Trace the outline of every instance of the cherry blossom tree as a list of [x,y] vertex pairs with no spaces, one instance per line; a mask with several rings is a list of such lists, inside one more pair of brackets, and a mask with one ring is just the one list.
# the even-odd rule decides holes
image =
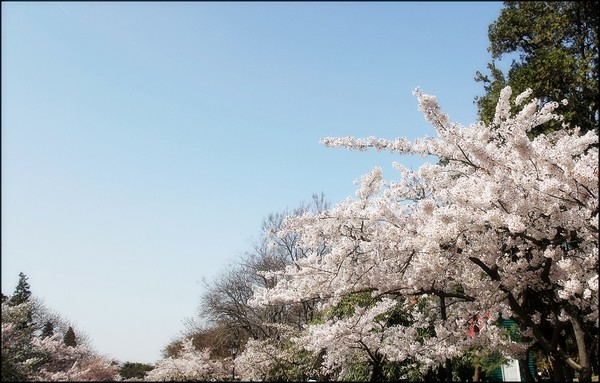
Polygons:
[[32,343],[42,356],[39,362],[39,370],[32,376],[32,380],[37,381],[115,381],[120,379],[119,374],[119,366],[109,358],[97,354],[85,346],[78,345],[72,346],[66,344],[60,335],[44,338],[34,337]]
[[324,373],[319,369],[322,363],[320,351],[315,353],[307,349],[302,349],[291,340],[299,331],[292,325],[283,325],[279,324],[278,337],[274,337],[262,339],[248,339],[241,353],[235,360],[237,375],[241,381],[305,381],[310,378],[322,380],[329,380],[331,374]]
[[[492,123],[479,122],[467,127],[454,123],[441,110],[435,97],[416,90],[420,110],[438,134],[410,142],[404,138],[387,139],[323,138],[323,145],[359,150],[372,149],[437,157],[438,163],[426,163],[414,172],[395,162],[400,178],[396,181],[385,181],[380,167],[363,176],[355,199],[350,198],[323,212],[305,214],[288,219],[279,235],[296,234],[305,256],[283,270],[266,272],[262,275],[277,280],[275,287],[256,287],[250,303],[257,306],[320,300],[324,311],[338,304],[344,297],[357,292],[369,292],[374,302],[347,318],[331,318],[324,323],[308,327],[297,343],[310,350],[326,350],[325,369],[343,365],[362,344],[361,353],[392,361],[416,360],[422,368],[448,368],[449,360],[471,350],[495,348],[507,356],[523,359],[530,347],[539,347],[557,366],[578,372],[580,381],[591,381],[591,358],[598,357],[592,344],[598,343],[598,135],[592,131],[580,135],[578,127],[568,127],[553,133],[530,138],[527,133],[543,124],[562,120],[558,102],[540,103],[528,90],[513,99],[509,86],[502,90]],[[501,318],[513,318],[519,326],[520,341],[512,340],[496,322]],[[410,315],[409,322],[387,324],[380,318],[399,307]],[[435,302],[435,310],[426,315],[410,305],[414,298]],[[473,318],[486,318],[476,337],[466,335]],[[556,378],[563,381],[568,375],[557,372]],[[418,329],[428,329],[427,337]]]
[[50,336],[39,336],[35,334],[33,326],[23,327],[18,325],[28,318],[33,303],[29,301],[15,306],[4,303],[2,305],[2,380],[13,381],[23,381],[27,380],[38,381],[113,381],[118,380],[118,367],[109,358],[98,355],[85,345],[69,346],[65,344],[60,333]]
[[[245,346],[244,351],[236,358],[235,362],[240,379],[244,381],[269,381],[278,380],[277,370],[281,371],[283,366],[291,364],[290,362],[293,357],[293,353],[277,344],[271,339],[267,339],[259,340],[249,339]],[[287,380],[291,379],[288,375]]]
[[2,302],[1,345],[1,359],[2,367],[1,376],[3,381],[21,381],[27,379],[32,368],[31,364],[36,355],[35,351],[31,345],[31,341],[33,330],[32,326],[22,326],[22,324],[27,322],[31,311],[31,302],[27,301],[16,305],[11,304],[8,302]]
[[183,343],[179,355],[166,358],[159,361],[154,369],[146,374],[145,381],[228,381],[231,377],[231,359],[218,360],[216,359],[211,359],[210,351],[207,349],[198,350],[194,347],[192,338],[188,338]]

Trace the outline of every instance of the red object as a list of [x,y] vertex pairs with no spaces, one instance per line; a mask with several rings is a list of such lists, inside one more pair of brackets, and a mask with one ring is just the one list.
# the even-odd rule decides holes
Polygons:
[[488,318],[489,319],[490,318],[490,314],[488,313],[484,315],[484,319],[477,315],[473,316],[467,323],[469,327],[469,332],[466,334],[470,337],[477,335],[480,331],[485,325]]

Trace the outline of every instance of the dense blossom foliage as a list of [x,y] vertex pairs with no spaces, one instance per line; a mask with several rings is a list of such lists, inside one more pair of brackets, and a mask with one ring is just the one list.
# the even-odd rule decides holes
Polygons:
[[148,372],[145,377],[145,381],[196,381],[227,380],[231,378],[231,360],[219,360],[211,359],[209,350],[205,349],[200,350],[196,350],[192,342],[192,337],[184,341],[179,355],[166,358],[159,361],[154,369]]
[[283,350],[275,345],[269,340],[250,340],[246,343],[244,351],[235,361],[240,379],[246,381],[264,381],[275,380],[276,377],[272,376],[272,371],[276,369],[278,364],[282,364],[282,360],[287,361],[294,356],[288,351]]
[[41,368],[32,378],[36,381],[112,381],[119,380],[119,367],[110,359],[106,357],[97,355],[85,346],[67,346],[60,336],[56,336],[44,338],[34,337],[32,341],[33,346],[40,350],[42,357],[40,362]]
[[31,350],[30,343],[31,330],[21,328],[21,324],[27,321],[30,303],[24,303],[14,306],[2,303],[1,343],[2,369],[2,380],[21,380],[26,378],[30,369]]
[[[401,176],[398,181],[385,181],[380,167],[363,176],[355,199],[347,199],[327,211],[306,214],[288,220],[280,235],[297,234],[306,255],[284,270],[263,273],[279,281],[273,288],[256,288],[251,304],[258,306],[322,299],[324,308],[336,306],[343,297],[356,292],[369,291],[375,303],[348,318],[332,318],[325,323],[309,327],[298,343],[311,350],[327,349],[325,368],[344,363],[359,346],[391,361],[417,360],[425,366],[435,366],[478,345],[497,349],[509,356],[522,357],[530,345],[537,344],[548,355],[563,362],[585,376],[589,373],[590,339],[595,339],[598,326],[598,136],[593,130],[581,135],[576,127],[530,138],[527,132],[545,123],[563,119],[555,111],[561,104],[552,102],[542,105],[527,91],[513,99],[508,86],[501,93],[493,122],[488,125],[481,122],[466,127],[451,122],[441,110],[435,97],[415,90],[420,109],[436,130],[437,138],[426,137],[412,142],[404,139],[388,140],[381,139],[325,138],[321,141],[328,146],[364,150],[368,148],[437,157],[438,164],[425,163],[416,172],[394,163]],[[407,306],[411,297],[434,298],[439,308],[433,317]],[[510,340],[495,323],[500,318],[514,318],[520,326],[520,342]],[[380,315],[399,306],[411,314],[408,323],[381,323]],[[576,357],[571,356],[553,340],[566,327],[576,340]],[[467,337],[468,324],[474,317],[487,318],[477,337]],[[419,328],[430,329],[425,338]],[[519,111],[511,114],[511,107],[519,107]],[[320,251],[324,242],[328,253]]]
[[278,337],[258,340],[250,339],[244,346],[243,352],[235,359],[236,377],[243,381],[305,381],[311,378],[323,378],[327,376],[319,371],[320,360],[317,355],[313,355],[310,351],[303,350],[290,340],[298,331],[290,326],[280,326]]

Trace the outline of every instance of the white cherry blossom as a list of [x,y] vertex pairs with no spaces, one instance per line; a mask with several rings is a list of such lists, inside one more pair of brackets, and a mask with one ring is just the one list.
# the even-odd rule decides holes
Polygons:
[[[398,180],[386,181],[379,167],[362,177],[355,199],[348,198],[327,211],[288,219],[281,235],[292,232],[298,234],[307,256],[284,270],[276,272],[278,282],[273,288],[256,290],[251,303],[258,305],[322,298],[324,308],[333,307],[349,294],[368,291],[380,302],[349,318],[332,318],[321,324],[307,327],[306,332],[297,338],[298,344],[312,351],[326,350],[324,368],[335,369],[368,349],[390,361],[416,360],[424,367],[434,366],[478,344],[499,350],[512,357],[521,356],[532,342],[581,373],[589,370],[589,366],[554,346],[551,324],[559,322],[569,323],[574,333],[598,326],[598,135],[592,131],[580,136],[577,127],[531,138],[527,132],[545,122],[563,119],[556,111],[560,104],[552,101],[541,106],[528,90],[511,101],[511,88],[505,88],[501,93],[493,123],[478,122],[466,127],[451,122],[434,97],[415,89],[420,109],[436,130],[438,137],[417,139],[412,143],[403,138],[388,140],[371,137],[364,139],[327,137],[321,141],[327,146],[361,150],[372,149],[437,157],[439,162],[425,164],[414,172],[397,163]],[[434,306],[425,317],[412,313],[410,326],[391,325],[379,326],[377,318],[382,307],[390,310],[390,304],[407,305],[411,297],[427,296]],[[501,327],[489,325],[474,339],[465,336],[467,323],[473,316],[490,315],[490,323],[500,318],[513,318],[518,322],[523,339],[519,342],[508,340]],[[421,339],[415,330],[427,324],[435,329],[431,338]],[[588,350],[581,336],[577,345],[580,355]],[[316,251],[324,242],[329,250],[325,255]],[[516,106],[522,108],[513,115],[510,110]]]

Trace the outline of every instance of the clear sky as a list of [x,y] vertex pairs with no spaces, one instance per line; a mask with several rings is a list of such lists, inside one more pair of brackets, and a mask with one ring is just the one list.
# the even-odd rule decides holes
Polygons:
[[501,2],[268,2],[264,3],[146,2],[2,2],[2,293],[11,295],[21,271],[28,275],[33,294],[89,334],[96,351],[124,361],[153,363],[160,358],[161,349],[185,329],[184,320],[195,315],[202,292],[202,278],[211,279],[233,262],[258,239],[262,219],[270,213],[295,207],[321,191],[332,204],[355,194],[353,181],[379,164],[388,180],[397,177],[390,163],[395,160],[417,167],[422,160],[375,153],[326,148],[318,143],[323,136],[416,137],[435,134],[418,110],[412,91],[418,86],[436,96],[450,119],[468,125],[476,120],[475,96],[483,94],[483,86],[473,80],[477,70],[484,71],[489,60],[487,31],[502,7]]

